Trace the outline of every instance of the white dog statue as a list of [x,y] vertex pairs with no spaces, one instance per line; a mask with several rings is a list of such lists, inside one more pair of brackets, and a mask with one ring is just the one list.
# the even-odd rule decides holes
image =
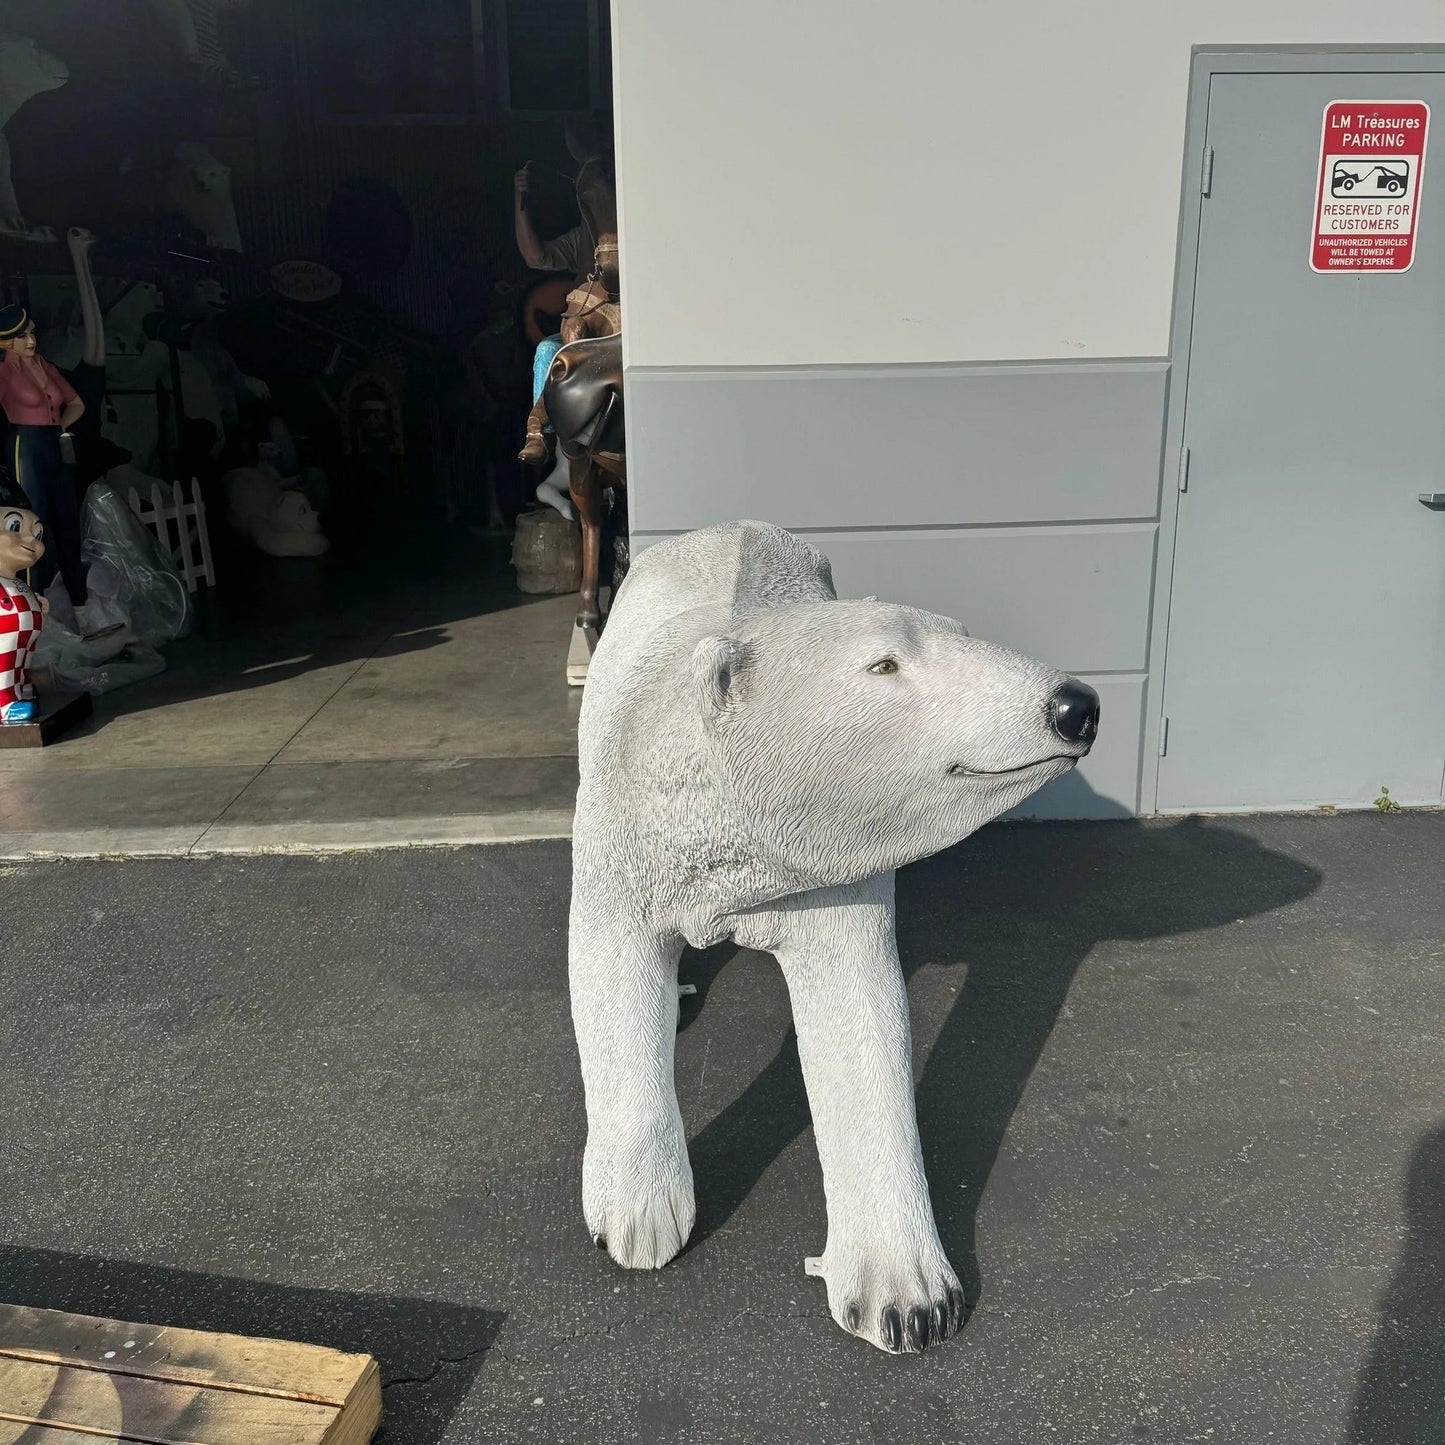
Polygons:
[[672,1073],[681,951],[727,940],[777,956],[790,994],[827,1197],[828,1243],[809,1271],[825,1278],[832,1317],[846,1330],[888,1351],[918,1351],[958,1330],[965,1302],[933,1221],[915,1116],[908,1007],[894,939],[894,869],[954,844],[1072,767],[1093,745],[1099,701],[1093,690],[1027,657],[969,636],[959,623],[903,606],[836,599],[827,558],[784,530],[746,521],[698,531],[648,549],[632,564],[590,665],[581,714],[569,978],[588,1114],[582,1199],[588,1229],[621,1266],[659,1268],[680,1251],[695,1221],[693,1181]]

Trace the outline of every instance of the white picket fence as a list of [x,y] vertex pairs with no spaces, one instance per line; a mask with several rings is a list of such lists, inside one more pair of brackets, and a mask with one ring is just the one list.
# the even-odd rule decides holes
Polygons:
[[139,519],[154,531],[161,545],[180,567],[189,591],[193,594],[202,581],[214,586],[216,580],[209,540],[205,508],[197,479],[192,478],[189,500],[180,482],[172,482],[168,488],[161,482],[153,482],[147,498],[135,487],[129,488],[129,505]]

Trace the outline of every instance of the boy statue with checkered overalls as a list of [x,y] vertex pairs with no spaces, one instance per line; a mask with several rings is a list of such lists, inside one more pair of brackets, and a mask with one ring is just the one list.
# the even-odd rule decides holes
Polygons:
[[30,663],[48,605],[20,577],[44,555],[43,526],[23,491],[11,477],[0,470],[0,726],[34,722],[36,717],[35,691],[30,679]]

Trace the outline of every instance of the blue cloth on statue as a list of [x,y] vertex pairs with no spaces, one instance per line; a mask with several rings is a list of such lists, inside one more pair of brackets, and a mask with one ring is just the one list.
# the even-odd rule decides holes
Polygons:
[[540,398],[552,361],[564,343],[559,333],[544,339],[538,346],[535,353],[533,372],[533,404]]

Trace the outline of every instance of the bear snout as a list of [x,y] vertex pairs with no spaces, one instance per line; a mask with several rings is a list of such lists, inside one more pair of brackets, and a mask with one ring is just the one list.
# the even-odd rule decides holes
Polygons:
[[1100,701],[1095,689],[1070,678],[1054,694],[1049,706],[1050,723],[1055,733],[1065,742],[1090,748],[1097,735],[1100,712]]

